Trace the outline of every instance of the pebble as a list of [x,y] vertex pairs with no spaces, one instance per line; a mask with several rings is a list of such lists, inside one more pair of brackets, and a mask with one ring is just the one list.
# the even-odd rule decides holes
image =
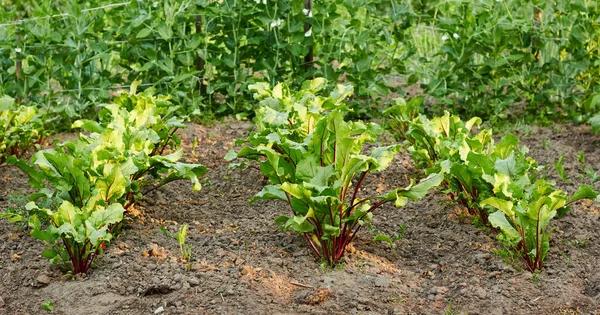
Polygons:
[[190,278],[186,281],[188,282],[190,286],[196,286],[200,284],[200,283],[199,279],[198,279],[194,277]]
[[36,278],[38,279],[36,279],[38,283],[43,285],[47,285],[51,282],[51,278],[44,274],[41,275]]
[[440,295],[445,293],[448,292],[448,288],[446,287],[441,287],[433,286],[429,291],[430,294]]
[[163,312],[164,312],[164,307],[162,306],[158,307],[154,312],[154,314],[159,314]]
[[5,305],[5,303],[2,297],[0,297],[0,308],[3,308]]

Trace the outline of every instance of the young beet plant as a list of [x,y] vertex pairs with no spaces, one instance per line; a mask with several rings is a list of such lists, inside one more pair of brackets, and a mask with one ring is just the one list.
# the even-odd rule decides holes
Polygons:
[[[31,195],[31,199],[39,204],[31,203],[27,207],[35,214],[29,221],[32,236],[45,242],[49,248],[44,252],[44,256],[76,273],[87,273],[95,257],[101,254],[106,242],[110,242],[112,228],[122,220],[125,209],[130,208],[140,196],[174,180],[191,179],[195,189],[200,189],[199,178],[207,171],[204,166],[177,162],[183,154],[180,150],[166,155],[166,149],[177,149],[180,140],[173,134],[177,128],[184,126],[180,120],[170,116],[176,108],[170,108],[170,104],[164,97],[154,97],[151,90],[135,95],[135,84],[131,94],[119,97],[114,104],[105,105],[100,112],[100,123],[89,121],[77,121],[74,126],[90,130],[90,134],[80,136],[78,140],[65,142],[52,149],[40,151],[33,156],[29,164],[14,157],[9,157],[8,162],[19,167],[28,175],[31,187],[39,189],[39,193]],[[41,207],[49,199],[50,207]],[[47,227],[41,222],[51,222]],[[48,183],[54,190],[46,188]]]
[[[31,185],[40,189],[39,193],[30,196],[33,200],[50,200],[50,207],[38,207],[34,201],[30,202],[26,207],[30,212],[29,224],[32,236],[44,242],[48,248],[41,255],[75,274],[87,273],[95,258],[103,253],[104,247],[112,238],[111,228],[123,219],[124,207],[116,201],[123,196],[126,190],[127,181],[126,177],[128,166],[111,163],[94,165],[90,156],[82,160],[81,156],[54,150],[45,150],[37,153],[32,157],[32,163],[39,166],[39,170],[25,164],[16,164],[29,172]],[[46,189],[44,181],[49,183],[55,190]]]
[[[168,97],[162,96],[154,96],[152,88],[136,95],[136,87],[139,82],[135,82],[132,86],[130,94],[117,97],[113,104],[104,105],[99,113],[100,123],[88,120],[76,121],[72,126],[90,132],[90,134],[80,136],[81,142],[87,143],[92,150],[96,161],[117,161],[130,167],[128,171],[127,192],[120,201],[124,206],[128,210],[144,195],[173,181],[184,179],[191,180],[194,190],[199,190],[201,186],[199,180],[207,171],[206,167],[198,164],[191,164],[178,162],[182,156],[182,151],[178,149],[181,141],[175,133],[180,128],[186,128],[182,119],[174,116],[178,108],[168,101]],[[173,151],[167,155],[167,150]]]
[[[373,148],[369,154],[362,154],[364,143],[375,141],[381,130],[377,125],[344,121],[345,108],[341,101],[345,95],[339,92],[347,89],[340,87],[328,97],[314,95],[324,85],[324,81],[317,79],[305,84],[302,91],[293,95],[282,85],[278,85],[271,91],[262,85],[257,96],[261,100],[256,119],[257,131],[252,133],[246,141],[250,144],[236,153],[228,152],[227,159],[243,158],[259,162],[262,173],[268,178],[271,185],[266,186],[250,202],[262,199],[275,199],[287,202],[292,212],[292,216],[281,216],[275,220],[285,229],[292,229],[300,234],[318,258],[330,266],[338,264],[343,257],[347,245],[352,242],[363,225],[371,221],[374,211],[389,201],[399,207],[406,205],[409,199],[415,200],[423,197],[430,188],[439,184],[444,176],[434,174],[417,185],[411,183],[408,187],[395,189],[381,195],[363,196],[359,193],[368,174],[385,170],[400,149],[399,145]],[[389,239],[380,235],[378,239]]]
[[591,186],[583,185],[569,198],[563,190],[554,190],[551,184],[543,180],[539,180],[525,189],[521,198],[507,198],[491,197],[481,202],[481,206],[489,206],[497,210],[489,216],[490,222],[493,226],[500,229],[501,233],[500,238],[507,243],[519,253],[530,271],[541,270],[549,249],[549,241],[552,230],[548,228],[549,221],[556,216],[559,211],[565,211],[565,207],[573,202],[587,198],[592,199],[598,197]]
[[483,179],[484,174],[489,173],[493,169],[494,164],[490,155],[493,150],[493,141],[491,131],[483,129],[478,133],[472,133],[473,128],[479,127],[482,119],[474,118],[464,122],[457,116],[451,115],[447,112],[442,116],[429,119],[422,115],[418,117],[414,115],[414,104],[397,101],[397,105],[389,108],[386,112],[390,119],[389,125],[409,144],[408,150],[418,168],[424,169],[425,174],[444,173],[445,177],[443,184],[445,193],[464,206],[470,214],[475,215],[483,224],[487,224],[487,212],[480,208],[479,201],[492,195],[492,186]]

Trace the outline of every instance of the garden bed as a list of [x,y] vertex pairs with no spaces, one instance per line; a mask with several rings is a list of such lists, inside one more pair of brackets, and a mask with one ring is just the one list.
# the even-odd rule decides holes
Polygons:
[[[180,132],[187,162],[199,162],[210,168],[201,191],[193,192],[188,181],[176,182],[154,192],[135,206],[141,215],[126,223],[126,227],[87,276],[73,281],[39,255],[45,246],[4,220],[0,221],[0,314],[26,314],[43,312],[42,303],[52,301],[55,314],[147,314],[163,312],[167,314],[293,314],[297,313],[338,314],[439,314],[445,311],[474,314],[536,313],[541,314],[600,314],[600,274],[597,270],[600,253],[600,210],[598,204],[586,201],[575,204],[569,214],[551,222],[556,229],[552,236],[551,247],[543,273],[532,275],[521,261],[501,257],[493,252],[503,250],[494,237],[495,233],[476,227],[441,193],[434,191],[425,198],[398,209],[386,204],[374,217],[374,227],[389,235],[406,231],[395,249],[383,242],[369,243],[373,236],[365,228],[348,255],[342,269],[326,270],[315,261],[298,235],[279,230],[273,219],[289,211],[286,204],[273,201],[260,201],[250,206],[247,201],[264,186],[263,178],[257,169],[227,169],[228,163],[222,159],[236,139],[246,137],[251,123],[229,120],[211,127],[192,124]],[[550,166],[547,175],[558,182],[558,187],[572,194],[578,185],[589,182],[587,178],[577,178],[582,173],[577,157],[580,151],[584,151],[586,164],[600,170],[600,157],[597,153],[600,137],[591,135],[589,127],[562,125],[546,128],[520,128],[517,134],[540,164]],[[416,172],[408,153],[398,155],[388,171],[371,178],[364,189],[373,192],[406,185]],[[16,167],[0,166],[0,210],[9,206],[8,195],[17,191],[28,192],[27,179]],[[192,246],[194,264],[189,268],[180,261],[177,241],[160,232],[159,225],[174,234],[181,224],[189,224],[187,244]],[[566,154],[565,169],[572,183],[562,183],[551,166],[561,154]],[[198,145],[192,154],[192,142],[196,136]]]

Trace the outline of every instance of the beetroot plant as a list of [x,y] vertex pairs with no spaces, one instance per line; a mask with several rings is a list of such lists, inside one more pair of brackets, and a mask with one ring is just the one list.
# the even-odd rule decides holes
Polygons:
[[[122,221],[125,210],[130,207],[144,194],[175,180],[186,179],[191,180],[194,189],[200,189],[199,177],[205,174],[206,169],[203,165],[181,163],[182,150],[178,150],[179,141],[174,132],[179,128],[185,126],[180,119],[172,116],[176,108],[171,106],[166,97],[154,97],[151,90],[136,94],[134,83],[131,93],[120,97],[112,104],[105,105],[99,113],[101,122],[87,121],[77,121],[74,125],[90,132],[86,134],[81,134],[78,140],[57,144],[57,148],[38,151],[28,163],[13,156],[7,160],[22,169],[29,177],[29,185],[40,190],[31,196],[32,202],[27,207],[33,214],[29,221],[32,236],[43,241],[48,247],[43,256],[75,273],[87,273],[93,262],[112,238],[112,229]],[[42,206],[49,200],[50,206]]]
[[173,181],[185,179],[192,181],[194,191],[201,188],[200,179],[207,171],[206,167],[198,164],[180,163],[183,152],[179,149],[180,140],[176,133],[177,129],[186,127],[181,117],[174,116],[179,107],[173,105],[167,96],[154,96],[152,88],[140,93],[136,93],[136,88],[139,82],[135,82],[132,86],[130,93],[116,98],[112,104],[103,105],[99,113],[99,122],[84,120],[77,121],[72,125],[90,133],[80,135],[80,142],[85,143],[93,152],[97,161],[117,161],[122,164],[132,166],[128,175],[126,194],[119,200],[127,210],[144,195]]
[[[375,124],[344,121],[344,114],[347,110],[342,101],[350,89],[340,86],[327,97],[315,95],[325,83],[321,78],[305,83],[303,91],[293,94],[283,85],[278,85],[272,90],[263,85],[258,87],[257,97],[260,101],[260,106],[257,110],[256,123],[257,129],[246,140],[247,145],[237,153],[230,151],[226,157],[229,161],[238,158],[259,162],[262,174],[268,178],[270,185],[265,186],[250,202],[262,199],[273,199],[285,201],[290,207],[291,215],[278,217],[275,221],[285,228],[299,232],[317,257],[330,266],[338,264],[343,257],[347,246],[353,241],[361,227],[370,222],[376,210],[391,201],[397,208],[406,205],[408,201],[422,198],[428,190],[441,182],[443,175],[433,174],[416,185],[412,182],[406,187],[397,188],[382,194],[366,195],[360,193],[368,175],[385,170],[401,148],[400,144],[373,148],[367,153],[364,149],[366,143],[375,141],[382,130]],[[377,239],[390,239],[378,235]]]
[[549,222],[560,211],[571,203],[581,199],[589,198],[594,199],[597,195],[590,186],[583,185],[569,198],[564,191],[552,189],[552,184],[544,180],[539,180],[525,188],[522,195],[517,198],[513,197],[508,198],[491,197],[481,202],[482,206],[489,206],[499,211],[490,214],[490,221],[493,226],[500,229],[501,233],[499,238],[510,246],[520,255],[530,271],[541,270],[550,247],[549,241],[552,229],[548,227]]
[[[41,255],[73,274],[87,273],[95,259],[103,253],[104,248],[112,239],[112,228],[121,221],[125,210],[118,200],[126,193],[127,174],[131,172],[131,165],[106,162],[102,163],[94,163],[91,151],[80,145],[77,149],[84,152],[64,152],[61,146],[58,151],[52,149],[40,151],[33,156],[31,162],[39,167],[39,170],[20,161],[15,163],[30,175],[30,184],[34,187],[40,188],[39,192],[30,196],[34,200],[25,207],[30,211],[29,224],[32,236],[44,242],[47,248]],[[54,190],[46,189],[46,184],[50,185]]]

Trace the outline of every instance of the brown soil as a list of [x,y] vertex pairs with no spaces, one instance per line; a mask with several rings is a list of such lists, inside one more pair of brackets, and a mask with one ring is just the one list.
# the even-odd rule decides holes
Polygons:
[[[222,158],[235,139],[246,136],[251,124],[228,120],[213,127],[193,125],[181,132],[188,160],[194,162],[198,159],[210,169],[201,192],[192,192],[188,182],[174,183],[152,194],[136,207],[144,214],[128,222],[127,227],[97,263],[92,272],[82,279],[65,278],[60,271],[40,256],[44,245],[5,220],[0,221],[0,314],[30,314],[43,312],[42,303],[52,300],[55,314],[294,314],[299,313],[334,314],[472,314],[600,314],[600,274],[597,269],[600,255],[600,212],[597,203],[583,202],[575,205],[569,214],[550,223],[557,229],[552,236],[551,248],[544,271],[534,276],[525,270],[522,262],[502,258],[493,252],[502,249],[492,232],[476,227],[438,192],[430,192],[427,198],[399,209],[387,205],[374,215],[374,227],[388,235],[400,232],[402,226],[407,229],[395,249],[383,243],[369,243],[373,235],[365,230],[348,254],[344,267],[325,271],[313,258],[298,236],[278,229],[273,219],[289,211],[284,203],[260,201],[250,206],[247,201],[263,186],[261,174],[255,169],[227,169],[227,164]],[[572,183],[562,183],[551,168],[547,173],[565,190],[573,192],[577,184],[588,182],[587,178],[577,178],[582,173],[575,157],[584,150],[587,164],[600,170],[600,157],[597,153],[600,137],[592,136],[588,128],[567,125],[550,128],[534,128],[529,135],[519,134],[540,164],[550,165],[562,154],[566,154],[565,164]],[[372,178],[365,189],[373,191],[407,184],[415,170],[407,154],[400,154],[389,170]],[[0,210],[9,206],[8,195],[15,192],[29,192],[25,176],[13,167],[0,167]],[[189,269],[179,259],[178,242],[159,231],[161,224],[173,234],[183,223],[190,224],[187,243],[193,247],[193,265]],[[190,154],[193,137],[199,138],[195,153]]]

